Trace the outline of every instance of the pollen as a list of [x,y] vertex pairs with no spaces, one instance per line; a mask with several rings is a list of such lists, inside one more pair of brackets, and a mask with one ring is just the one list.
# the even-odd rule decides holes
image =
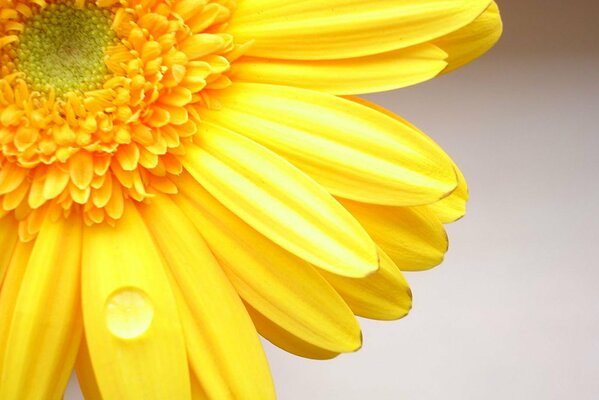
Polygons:
[[73,90],[91,90],[100,88],[108,72],[104,59],[106,48],[115,41],[116,34],[111,28],[111,13],[107,10],[102,10],[92,3],[81,9],[67,3],[60,3],[50,5],[26,21],[16,51],[15,63],[18,70],[24,73],[25,79],[33,90],[48,92],[53,88],[59,96]]

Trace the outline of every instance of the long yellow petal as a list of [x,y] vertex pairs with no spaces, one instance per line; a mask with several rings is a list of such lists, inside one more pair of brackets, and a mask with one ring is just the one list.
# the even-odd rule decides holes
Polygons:
[[[223,360],[222,349],[214,349],[210,347],[206,332],[212,325],[201,325],[202,317],[192,313],[180,290],[176,287],[175,292],[187,345],[188,356],[190,361],[192,386],[192,399],[198,398],[197,389],[193,387],[195,380],[206,398],[215,399],[251,399],[255,398],[264,399],[275,399],[275,393],[266,361],[256,330],[249,318],[246,309],[242,314],[250,323],[251,331],[245,329],[240,332],[241,342],[233,349],[229,349]],[[249,337],[250,332],[255,342],[250,347],[242,348],[243,344],[248,344],[244,337]],[[222,338],[221,348],[225,340],[235,336],[238,331],[231,331]],[[239,361],[238,365],[232,364],[231,360]],[[257,360],[256,369],[252,366]]]
[[354,351],[361,346],[360,328],[351,311],[339,296],[311,265],[284,250],[257,232],[229,211],[189,177],[184,177],[179,185],[183,196],[176,196],[177,202],[200,230],[241,297],[261,314],[300,339],[313,345],[336,353]]
[[359,220],[375,241],[400,269],[409,271],[429,269],[441,263],[448,248],[447,236],[442,224],[433,212],[423,207],[387,207],[342,200],[342,204]]
[[191,373],[190,379],[191,377],[191,384],[192,400],[209,400],[209,398],[205,392],[199,381],[195,375]]
[[190,399],[191,395],[185,345],[176,305],[161,259],[139,213],[132,204],[127,203],[122,218],[117,221],[115,228],[102,223],[84,229],[82,261],[82,291],[85,332],[95,375],[104,399]]
[[381,53],[423,43],[456,30],[470,23],[488,7],[490,0],[329,0],[312,1],[248,0],[240,1],[227,30],[240,42],[256,40],[249,50],[249,55],[272,58],[297,59],[334,59],[356,57]]
[[[267,362],[253,324],[237,294],[198,231],[186,215],[169,197],[160,194],[152,200],[150,205],[139,207],[144,220],[152,222],[147,224],[169,267],[175,282],[173,291],[180,294],[179,308],[185,332],[189,359],[202,387],[210,398],[261,399],[275,398],[275,394]],[[239,267],[252,269],[248,264]]]
[[0,389],[0,399],[60,399],[67,385],[79,346],[82,330],[80,302],[80,270],[81,224],[80,217],[73,214],[67,219],[60,217],[54,222],[50,217],[46,217],[29,258],[14,310],[4,356]]
[[503,27],[499,9],[494,1],[486,11],[471,23],[454,32],[437,39],[433,42],[448,53],[447,66],[443,73],[452,71],[476,59],[492,48],[499,39],[502,33]]
[[433,78],[446,67],[447,53],[432,44],[424,44],[372,56],[335,60],[321,60],[317,61],[303,60],[281,60],[251,57],[244,57],[233,63],[233,77],[235,81],[256,82],[301,87],[336,94],[359,94],[386,91],[408,86]]
[[3,374],[3,362],[7,349],[8,338],[20,289],[34,242],[25,242],[18,241],[11,258],[3,285],[0,291],[0,378]]
[[85,339],[83,336],[75,364],[76,373],[80,388],[85,400],[102,400],[101,392],[96,379],[91,360],[88,347]]
[[18,237],[18,222],[11,216],[5,216],[0,219],[0,291],[9,265],[12,258],[12,256]]
[[195,138],[197,144],[188,146],[183,161],[185,167],[211,194],[252,227],[289,251],[322,268],[341,275],[358,277],[366,275],[378,269],[376,247],[364,230],[346,210],[318,184],[280,157],[252,141],[231,131],[204,122]]
[[404,317],[412,307],[412,294],[407,282],[399,269],[386,253],[379,249],[380,261],[380,269],[367,277],[358,279],[342,277],[322,271],[321,273],[344,299],[356,315],[367,318],[381,320],[392,320]]
[[454,165],[458,181],[458,186],[450,195],[434,203],[424,206],[433,212],[443,224],[454,222],[464,216],[466,212],[466,204],[469,198],[468,188],[466,180],[460,170]]
[[272,85],[242,83],[218,93],[218,101],[224,106],[219,110],[207,110],[201,113],[204,119],[242,134],[280,154],[309,175],[334,195],[362,202],[390,205],[417,205],[431,203],[449,194],[456,187],[456,179],[451,160],[433,141],[411,126],[377,111],[348,100],[315,91]]
[[260,334],[274,345],[290,353],[301,357],[319,360],[326,360],[336,357],[340,353],[333,352],[320,348],[302,340],[288,331],[279,326],[246,303],[247,310]]
[[[456,164],[452,162],[457,181],[457,186],[451,194],[433,203],[423,206],[430,209],[439,218],[442,223],[448,223],[453,222],[465,215],[466,209],[466,204],[469,198],[468,187],[466,179]],[[396,120],[400,123],[410,126],[424,136],[426,136],[407,121],[390,111],[376,104],[361,98],[354,96],[348,96],[347,99],[370,108],[386,115]]]

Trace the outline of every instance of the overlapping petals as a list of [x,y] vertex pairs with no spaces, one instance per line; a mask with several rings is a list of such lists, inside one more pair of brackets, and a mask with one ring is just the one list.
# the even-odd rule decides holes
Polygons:
[[[403,318],[412,308],[412,293],[402,271],[428,270],[442,262],[449,244],[444,225],[463,217],[469,192],[463,174],[447,154],[418,128],[391,112],[352,95],[391,90],[421,82],[463,66],[488,50],[500,37],[502,26],[497,5],[489,0],[339,0],[305,1],[253,0],[95,1],[93,6],[105,10],[120,41],[106,49],[106,66],[111,75],[99,89],[77,94],[39,93],[20,76],[13,58],[26,20],[47,2],[0,0],[0,335],[0,399],[60,398],[74,367],[86,399],[272,399],[276,395],[258,334],[290,353],[325,360],[361,348],[362,337],[356,316],[385,320]],[[87,1],[76,0],[68,6],[83,8]]]

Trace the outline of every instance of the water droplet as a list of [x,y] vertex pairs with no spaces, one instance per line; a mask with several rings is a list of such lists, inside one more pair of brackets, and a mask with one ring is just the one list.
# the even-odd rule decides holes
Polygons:
[[106,323],[109,330],[113,335],[122,339],[134,339],[139,337],[145,333],[149,328],[153,319],[154,311],[151,301],[145,293],[139,289],[135,288],[123,288],[114,292],[108,299],[106,306]]

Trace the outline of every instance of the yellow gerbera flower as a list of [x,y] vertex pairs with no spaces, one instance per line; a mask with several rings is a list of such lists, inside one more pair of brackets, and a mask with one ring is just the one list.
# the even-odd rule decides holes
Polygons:
[[0,348],[0,399],[60,399],[74,366],[87,399],[267,399],[275,396],[268,369],[256,332],[287,351],[306,357],[328,358],[360,348],[362,335],[354,314],[379,320],[404,317],[411,305],[411,293],[399,270],[424,270],[440,263],[448,245],[442,224],[463,216],[467,193],[465,181],[448,156],[418,129],[389,112],[351,95],[393,89],[419,82],[467,63],[491,47],[502,32],[497,5],[485,0],[0,0]]

